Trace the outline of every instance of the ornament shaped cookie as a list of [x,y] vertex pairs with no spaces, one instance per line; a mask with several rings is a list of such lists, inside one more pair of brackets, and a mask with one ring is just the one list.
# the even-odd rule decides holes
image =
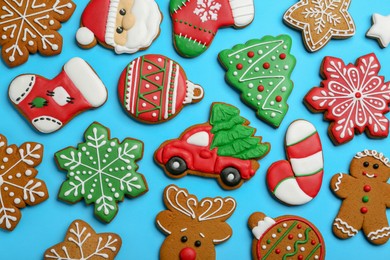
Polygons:
[[94,47],[98,43],[107,48],[114,49],[117,54],[128,53],[134,53],[138,51],[147,49],[159,35],[160,31],[160,26],[162,19],[162,15],[155,0],[90,0],[81,17],[81,26],[76,34],[76,40],[79,46],[86,49]]
[[255,136],[256,129],[249,126],[250,122],[240,116],[240,112],[238,108],[224,103],[213,103],[211,109],[209,122],[203,124],[195,125],[185,130],[178,139],[169,140],[163,143],[154,154],[155,161],[162,167],[167,175],[172,178],[180,178],[189,174],[217,178],[222,188],[229,190],[239,188],[243,182],[248,180],[253,177],[259,166],[258,160],[267,155],[270,150],[270,143],[261,143],[262,139],[260,136]]
[[136,172],[138,168],[136,162],[142,158],[143,152],[143,144],[141,141],[129,138],[120,143],[118,139],[110,139],[110,134],[109,129],[95,122],[88,127],[84,134],[85,142],[78,145],[77,148],[69,147],[55,153],[55,157],[58,167],[68,172],[67,179],[62,185],[58,195],[60,200],[73,204],[83,199],[88,204],[94,204],[95,210],[95,215],[101,220],[105,222],[109,222],[114,218],[118,211],[117,202],[123,201],[125,196],[133,198],[137,197],[148,191],[147,183],[142,174]]
[[317,51],[326,45],[332,38],[339,39],[349,38],[355,34],[355,26],[353,20],[348,11],[351,0],[301,0],[286,11],[283,18],[285,23],[294,28],[302,31],[302,37],[307,50],[311,52]]
[[254,20],[254,0],[238,0],[240,1],[224,0],[170,0],[170,13],[173,24],[173,35],[174,45],[178,53],[184,57],[193,58],[199,56],[208,49],[217,33],[219,28],[232,26],[236,28],[242,28],[247,26]]
[[324,240],[320,232],[312,223],[305,219],[297,216],[281,216],[274,219],[267,217],[264,213],[256,212],[251,215],[248,221],[248,225],[252,232],[254,237],[252,244],[252,254],[254,259],[263,260],[270,259],[268,260],[276,259],[321,260],[325,260],[325,245]]
[[378,75],[381,67],[376,55],[372,53],[361,57],[357,60],[356,65],[351,64],[345,65],[341,59],[328,56],[324,58],[321,68],[321,74],[324,79],[321,83],[321,87],[315,87],[309,91],[304,100],[310,110],[314,112],[325,112],[324,118],[331,121],[328,132],[333,142],[337,145],[345,143],[353,139],[355,133],[361,133],[365,130],[369,137],[376,138],[383,138],[388,136],[389,130],[389,121],[384,115],[389,111],[390,97],[390,86],[389,82],[384,82],[384,77]]
[[81,220],[75,220],[68,228],[64,241],[46,250],[44,254],[44,260],[56,259],[59,260],[67,259],[78,260],[90,259],[97,260],[113,260],[120,250],[122,243],[121,239],[117,234],[111,233],[104,233],[98,234],[93,230],[89,224]]
[[107,96],[107,90],[101,80],[89,64],[80,58],[71,58],[64,66],[61,72],[54,78],[50,80],[39,75],[31,74],[24,74],[17,77],[10,83],[8,94],[11,101],[15,107],[32,125],[36,130],[42,133],[51,133],[57,131],[70,121],[75,116],[84,111],[102,106],[106,102]]
[[151,54],[142,56],[134,60],[125,68],[120,77],[118,85],[118,93],[120,102],[125,110],[132,118],[145,123],[159,123],[167,121],[171,119],[177,115],[185,105],[199,102],[204,97],[204,92],[202,87],[189,81],[184,71],[180,65],[174,61],[164,56]]
[[158,227],[167,237],[164,241],[160,249],[160,260],[178,259],[183,260],[206,259],[216,259],[215,245],[225,242],[232,236],[232,229],[226,221],[233,213],[236,207],[236,203],[234,199],[230,197],[223,198],[219,197],[213,198],[205,198],[199,201],[194,195],[188,193],[187,189],[182,189],[174,185],[171,185],[165,188],[163,197],[165,205],[167,209],[159,213],[156,218],[156,223]]
[[388,29],[390,26],[390,15],[388,16],[383,16],[379,14],[375,13],[372,16],[372,21],[373,25],[372,26],[366,34],[366,36],[378,40],[378,42],[382,48],[386,48],[389,45],[390,41],[390,33]]
[[63,40],[61,35],[57,31],[61,26],[61,22],[67,21],[72,15],[76,6],[71,0],[42,1],[32,0],[0,0],[0,36],[0,44],[2,47],[2,57],[5,63],[10,67],[14,67],[27,62],[30,53],[34,53],[38,52],[45,56],[51,56],[61,53]]
[[390,237],[390,228],[386,214],[386,208],[390,208],[390,184],[387,183],[390,177],[390,164],[389,159],[382,154],[374,150],[365,150],[362,152],[358,152],[352,160],[350,164],[350,174],[339,173],[333,176],[330,183],[330,187],[336,196],[343,200],[341,207],[333,223],[333,232],[338,238],[345,239],[355,236],[361,229],[369,242],[379,245],[386,243]]
[[278,161],[272,164],[268,169],[266,178],[268,188],[277,199],[289,205],[301,205],[310,202],[318,193],[321,187],[323,176],[323,172],[324,162],[321,141],[316,129],[309,121],[299,119],[293,122],[287,130],[285,141],[287,160]]
[[2,135],[0,135],[0,221],[0,227],[11,232],[17,225],[21,218],[21,214],[20,210],[28,205],[36,205],[48,199],[49,195],[44,181],[35,178],[39,172],[34,168],[41,163],[43,155],[43,147],[40,143],[27,142],[18,147],[15,145],[7,145],[7,139]]
[[293,83],[290,78],[296,62],[295,58],[290,52],[292,41],[288,35],[281,35],[276,37],[270,36],[266,36],[261,39],[257,39],[251,40],[244,44],[234,46],[232,49],[222,51],[219,55],[219,61],[227,71],[225,75],[226,81],[233,87],[241,92],[241,99],[252,108],[256,110],[257,116],[262,120],[274,127],[278,127],[282,121],[288,110],[287,100],[291,93],[293,88]]

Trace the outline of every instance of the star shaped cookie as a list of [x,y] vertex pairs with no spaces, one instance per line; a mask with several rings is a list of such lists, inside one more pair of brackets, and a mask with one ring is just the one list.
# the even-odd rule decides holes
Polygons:
[[348,12],[348,10],[351,0],[301,0],[286,11],[283,18],[286,23],[295,29],[302,30],[302,35],[307,49],[312,52],[319,50],[329,42],[331,38],[336,38],[341,39],[351,37],[355,32],[355,26],[352,18]]
[[374,15],[373,13],[372,20],[373,24],[372,26],[366,34],[366,36],[372,38],[377,39],[381,47],[384,48],[388,46],[390,42],[390,29],[389,31],[390,25],[390,15],[388,16],[383,16],[379,14],[375,13]]

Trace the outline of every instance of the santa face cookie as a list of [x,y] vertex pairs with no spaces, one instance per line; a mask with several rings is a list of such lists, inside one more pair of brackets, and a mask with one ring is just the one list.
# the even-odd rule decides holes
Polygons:
[[166,260],[177,259],[184,260],[207,259],[216,259],[215,245],[225,242],[232,236],[232,228],[225,222],[233,213],[236,207],[236,203],[234,199],[229,197],[225,198],[218,197],[214,198],[205,198],[199,201],[194,195],[188,193],[187,189],[181,189],[174,185],[170,185],[164,189],[164,203],[167,209],[159,213],[156,218],[157,227],[167,236],[160,249],[160,260]]
[[134,53],[140,50],[147,49],[158,36],[160,31],[160,25],[162,20],[162,16],[157,3],[153,0],[90,0],[81,17],[81,26],[76,35],[76,40],[80,47],[85,48],[92,48],[98,43],[108,48],[114,49],[117,54],[126,53]]
[[379,245],[386,243],[390,237],[390,228],[386,214],[386,208],[390,208],[390,186],[387,182],[390,177],[390,164],[389,159],[382,154],[374,150],[365,150],[362,152],[358,152],[352,160],[350,166],[350,174],[339,173],[333,176],[330,183],[330,186],[335,195],[343,200],[342,204],[333,224],[333,233],[338,237],[342,239],[346,239],[354,236],[362,229],[369,242]]
[[118,211],[118,207],[117,202],[123,201],[125,196],[133,198],[140,196],[148,191],[147,183],[142,174],[137,172],[138,166],[136,162],[142,158],[143,154],[143,143],[138,140],[127,138],[121,142],[117,139],[111,139],[109,129],[95,122],[88,127],[84,134],[85,142],[78,145],[77,148],[73,147],[69,147],[57,152],[55,157],[58,167],[68,172],[66,181],[64,181],[59,192],[58,197],[63,201],[73,204],[83,199],[88,204],[94,204],[95,208],[95,215],[101,220],[105,222],[110,222],[116,215]]
[[305,120],[295,120],[289,127],[286,134],[285,141],[287,160],[278,161],[272,164],[269,168],[266,176],[268,188],[277,199],[289,205],[301,205],[310,202],[318,193],[321,187],[323,175],[323,170],[324,164],[321,141],[316,129],[311,123]]
[[223,188],[228,190],[235,189],[241,186],[243,182],[252,178],[259,167],[258,160],[267,155],[270,149],[270,143],[261,143],[262,139],[260,136],[254,136],[256,130],[249,126],[249,121],[239,115],[239,111],[236,107],[223,103],[213,103],[211,108],[210,119],[208,123],[193,126],[184,131],[179,138],[167,141],[162,144],[154,154],[155,161],[164,169],[166,174],[172,178],[181,178],[188,174],[200,175],[200,176],[217,178],[219,183]]
[[248,225],[252,232],[254,237],[252,245],[252,254],[254,259],[263,260],[269,259],[270,260],[276,259],[321,260],[325,260],[325,244],[321,234],[315,226],[306,219],[296,216],[283,216],[273,219],[260,212],[256,212],[251,215],[248,221]]
[[232,26],[237,28],[241,28],[249,25],[254,19],[254,0],[241,0],[237,1],[225,0],[170,0],[170,13],[173,24],[173,35],[174,45],[179,54],[185,57],[191,58],[199,56],[209,48],[219,28],[224,27]]
[[85,222],[81,220],[74,220],[69,227],[64,241],[46,250],[44,254],[44,260],[50,260],[55,259],[60,260],[64,259],[81,260],[87,259],[102,260],[113,260],[120,250],[122,243],[121,239],[117,234],[111,233],[102,233],[98,234]]
[[134,60],[124,69],[119,80],[118,87],[118,93],[120,102],[127,113],[133,118],[145,123],[159,123],[167,121],[171,119],[177,115],[185,105],[199,102],[204,97],[203,88],[195,84],[188,80],[184,71],[178,63],[164,56],[151,54],[142,56]]
[[361,57],[357,60],[356,65],[351,64],[345,65],[341,59],[328,56],[324,58],[321,68],[321,74],[324,79],[321,83],[321,87],[316,87],[310,90],[304,100],[311,111],[316,112],[325,112],[324,118],[331,121],[328,132],[333,142],[337,145],[345,143],[353,139],[355,133],[361,133],[365,130],[369,137],[376,138],[383,138],[388,136],[389,130],[389,121],[384,115],[389,111],[390,97],[390,84],[384,81],[384,77],[378,75],[381,67],[376,55],[372,53]]
[[65,64],[62,71],[55,78],[50,80],[38,75],[32,74],[25,74],[17,77],[10,83],[8,94],[12,103],[33,126],[37,130],[42,133],[51,133],[57,131],[71,120],[76,115],[87,110],[102,106],[106,102],[107,96],[107,91],[103,83],[90,65],[80,58],[73,58]]
[[23,64],[28,60],[29,54],[38,52],[45,56],[50,56],[59,54],[62,50],[62,37],[57,31],[61,26],[61,22],[67,21],[71,16],[77,6],[70,0],[44,1],[36,1],[22,0],[18,1],[0,0],[0,44],[2,47],[2,57],[4,61],[8,66],[13,67]]
[[257,39],[251,40],[244,44],[236,45],[231,49],[220,52],[219,57],[219,61],[227,71],[225,77],[227,82],[241,93],[241,99],[252,108],[255,109],[259,118],[274,127],[278,127],[281,123],[288,110],[287,100],[292,92],[293,87],[293,83],[290,78],[296,63],[295,57],[289,53],[292,43],[291,38],[287,35],[281,35],[276,37],[270,36],[266,36],[261,39]]

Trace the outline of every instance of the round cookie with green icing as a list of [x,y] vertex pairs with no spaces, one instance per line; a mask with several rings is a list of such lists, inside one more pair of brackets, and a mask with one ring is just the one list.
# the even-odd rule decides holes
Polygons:
[[293,82],[290,78],[296,63],[296,59],[290,52],[292,41],[288,35],[281,35],[276,37],[270,36],[266,36],[261,39],[257,39],[251,40],[244,44],[237,45],[230,49],[222,51],[219,55],[219,60],[222,65],[227,71],[225,77],[227,82],[241,93],[241,97],[244,102],[257,111],[257,116],[262,120],[274,127],[279,127],[288,110],[288,106],[287,101],[293,89]]

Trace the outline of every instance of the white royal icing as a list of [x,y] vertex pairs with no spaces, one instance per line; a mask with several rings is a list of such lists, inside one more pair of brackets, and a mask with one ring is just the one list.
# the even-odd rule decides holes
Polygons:
[[258,221],[257,227],[256,225],[252,230],[252,232],[254,236],[258,241],[264,233],[271,227],[276,223],[273,219],[269,217],[265,217],[264,220],[262,220]]
[[290,125],[286,133],[286,145],[289,146],[296,143],[300,142],[310,136],[317,132],[316,129],[313,124],[305,120],[296,120]]
[[312,155],[302,158],[290,158],[290,162],[293,170],[296,176],[301,176],[310,175],[317,172],[321,169],[323,168],[323,156],[322,151],[321,151]]
[[390,14],[389,16],[385,16],[375,13],[374,13],[372,17],[373,24],[372,26],[366,34],[369,37],[375,38],[379,40],[381,45],[384,47],[388,46],[390,42],[390,30],[389,32],[390,24]]
[[79,44],[84,46],[86,45],[90,45],[93,41],[94,43],[95,38],[94,33],[86,27],[80,27],[76,33],[76,39]]
[[207,132],[203,131],[196,133],[191,136],[187,139],[187,143],[190,144],[198,146],[204,147],[208,146],[209,142],[209,135]]
[[9,97],[12,102],[16,104],[19,104],[24,98],[28,96],[34,86],[36,77],[33,75],[29,75],[25,74],[27,75],[22,75],[15,78],[11,83],[9,87]]
[[274,195],[280,200],[290,205],[299,205],[304,204],[312,200],[313,198],[304,193],[302,189],[298,184],[295,178],[290,178],[284,180],[278,185],[276,190],[274,191]]

